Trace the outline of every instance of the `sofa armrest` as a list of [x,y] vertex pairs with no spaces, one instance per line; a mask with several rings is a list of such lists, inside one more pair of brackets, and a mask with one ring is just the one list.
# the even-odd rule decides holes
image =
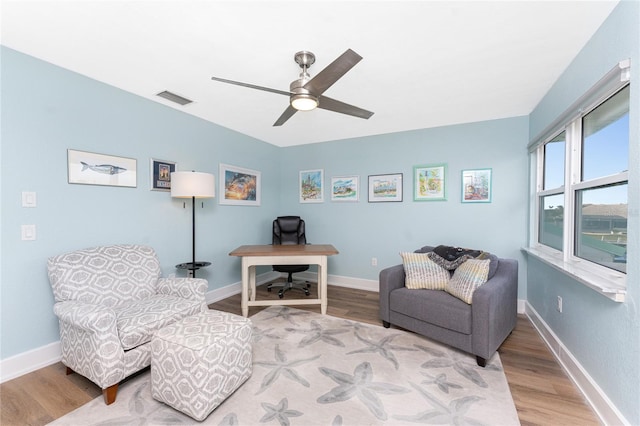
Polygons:
[[60,323],[60,338],[62,350],[62,361],[67,367],[91,380],[103,389],[118,383],[125,377],[125,353],[122,347],[117,329],[116,315],[113,309],[103,306],[88,304],[76,301],[67,301],[54,304],[54,313],[58,316]]
[[61,322],[65,323],[88,332],[93,332],[104,333],[108,332],[117,334],[116,327],[116,314],[112,309],[104,306],[84,303],[76,301],[66,301],[64,302],[59,302],[54,305],[54,312]]
[[159,294],[170,295],[187,299],[201,301],[205,304],[205,293],[208,288],[208,280],[197,278],[169,277],[167,278],[160,278],[158,282],[157,293]]
[[472,319],[473,353],[488,360],[498,348],[515,327],[517,320],[518,267],[517,261],[513,259],[499,259],[499,264],[494,276],[474,292],[472,302]]
[[390,322],[390,293],[394,290],[405,286],[405,275],[404,266],[400,264],[381,270],[379,274],[379,313],[381,321],[388,323]]

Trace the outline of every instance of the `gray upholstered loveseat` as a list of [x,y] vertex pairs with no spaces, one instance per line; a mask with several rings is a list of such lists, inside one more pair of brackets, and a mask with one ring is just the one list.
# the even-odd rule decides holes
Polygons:
[[[393,325],[409,330],[475,355],[478,365],[484,366],[515,327],[517,319],[517,303],[518,265],[516,260],[498,258],[491,254],[491,264],[488,275],[488,280],[473,292],[471,305],[443,290],[410,289],[405,287],[405,270],[402,264],[390,267],[381,271],[379,275],[380,317],[385,327]],[[427,246],[415,251],[422,254],[433,251],[434,247]]]

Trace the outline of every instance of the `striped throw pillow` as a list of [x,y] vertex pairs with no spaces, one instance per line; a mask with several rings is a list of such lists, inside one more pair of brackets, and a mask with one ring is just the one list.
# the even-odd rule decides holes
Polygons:
[[471,305],[474,291],[487,281],[490,263],[489,259],[480,260],[478,259],[469,259],[460,265],[455,271],[453,276],[444,289],[452,295]]
[[449,272],[445,269],[431,260],[426,253],[400,252],[400,254],[403,260],[403,264],[405,272],[405,287],[412,289],[444,290],[449,280],[450,276]]

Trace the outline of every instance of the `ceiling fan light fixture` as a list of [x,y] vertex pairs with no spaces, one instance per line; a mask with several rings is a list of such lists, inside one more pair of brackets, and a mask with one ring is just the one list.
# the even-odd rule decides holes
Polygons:
[[291,97],[291,106],[297,110],[302,111],[309,111],[314,109],[318,106],[318,102],[317,98],[311,95],[307,94],[296,94]]

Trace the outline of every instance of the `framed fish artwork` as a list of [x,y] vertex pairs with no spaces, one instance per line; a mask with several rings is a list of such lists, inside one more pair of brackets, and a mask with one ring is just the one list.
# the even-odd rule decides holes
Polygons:
[[133,187],[137,186],[137,159],[94,153],[69,149],[67,150],[68,162],[68,183],[73,184],[81,184],[111,186]]

